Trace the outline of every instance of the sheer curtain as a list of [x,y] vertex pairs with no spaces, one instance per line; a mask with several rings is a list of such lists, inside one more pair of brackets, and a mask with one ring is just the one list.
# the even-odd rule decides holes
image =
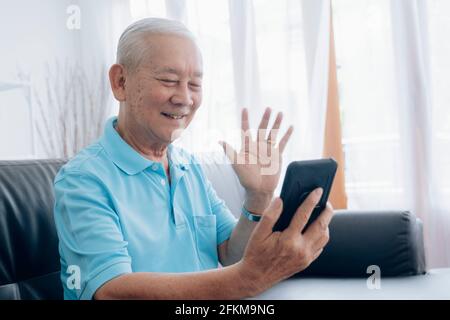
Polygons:
[[249,107],[251,126],[257,127],[264,108],[268,106],[275,111],[283,111],[285,118],[282,133],[290,124],[294,125],[294,132],[286,152],[284,166],[292,160],[320,157],[322,152],[327,98],[330,2],[326,0],[291,0],[275,2],[268,0],[249,1],[233,0],[192,0],[188,1],[168,0],[130,0],[131,21],[150,16],[168,17],[182,21],[196,34],[204,58],[204,98],[203,103],[190,127],[180,140],[180,144],[196,153],[222,152],[216,141],[224,139],[236,147],[239,147],[240,110],[244,107]]
[[[5,29],[5,48],[2,52],[8,53],[5,66],[0,70],[16,72],[18,80],[26,86],[23,95],[29,110],[30,124],[23,122],[24,115],[18,112],[22,107],[19,101],[13,101],[13,120],[17,114],[22,121],[11,121],[11,135],[27,138],[26,144],[21,141],[11,140],[20,148],[3,148],[6,155],[22,158],[24,155],[17,155],[14,149],[29,149],[29,158],[49,158],[70,157],[97,138],[103,131],[103,125],[112,110],[117,110],[117,103],[113,100],[108,79],[108,68],[114,61],[118,37],[129,21],[129,1],[115,0],[76,0],[72,1],[44,0],[37,4],[32,1],[22,0],[9,5],[3,5],[0,11],[2,20],[11,19],[9,30]],[[72,29],[72,18],[78,21]]]
[[346,185],[350,208],[361,209],[409,209],[423,220],[428,267],[450,266],[450,205],[449,201],[450,157],[450,110],[448,92],[445,85],[450,69],[448,59],[450,48],[444,39],[450,28],[450,22],[445,15],[449,6],[446,1],[406,0],[391,1],[387,0],[334,0],[334,7],[338,72],[341,99],[343,138],[346,160]]

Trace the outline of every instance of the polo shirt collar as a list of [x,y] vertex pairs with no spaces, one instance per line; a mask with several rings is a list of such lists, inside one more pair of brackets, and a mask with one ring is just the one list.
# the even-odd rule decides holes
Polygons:
[[[150,160],[142,156],[125,141],[119,134],[114,127],[117,121],[117,117],[115,116],[107,120],[105,127],[103,136],[101,137],[100,142],[111,159],[120,169],[130,175],[134,175],[144,170],[156,162]],[[168,147],[168,151],[169,165],[178,167],[184,171],[188,170],[188,165],[189,159],[177,148],[171,144]]]

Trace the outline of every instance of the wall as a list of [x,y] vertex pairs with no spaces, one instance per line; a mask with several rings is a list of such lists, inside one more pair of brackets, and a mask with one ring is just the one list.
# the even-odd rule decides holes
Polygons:
[[65,26],[68,15],[66,11],[71,2],[66,0],[42,0],[38,1],[20,0],[0,1],[0,130],[0,159],[14,159],[38,157],[40,153],[33,145],[33,135],[37,134],[31,130],[30,118],[37,110],[30,108],[24,95],[24,88],[7,89],[7,84],[15,83],[21,85],[17,76],[18,70],[22,70],[34,77],[42,75],[46,63],[54,63],[57,59],[62,62],[74,58],[75,50],[76,30],[70,30]]

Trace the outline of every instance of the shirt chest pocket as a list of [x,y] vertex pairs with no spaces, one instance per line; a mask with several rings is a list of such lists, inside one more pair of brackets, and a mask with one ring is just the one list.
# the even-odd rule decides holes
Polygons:
[[217,268],[218,263],[217,244],[216,217],[215,215],[202,215],[200,216],[193,216],[194,220],[194,224],[196,240],[196,244],[198,249],[198,252],[201,263],[205,269]]

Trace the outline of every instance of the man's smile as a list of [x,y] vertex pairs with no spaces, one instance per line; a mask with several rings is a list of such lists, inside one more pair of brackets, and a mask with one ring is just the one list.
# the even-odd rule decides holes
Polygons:
[[186,114],[177,114],[171,113],[161,112],[162,115],[170,119],[177,120],[179,120],[187,116]]

